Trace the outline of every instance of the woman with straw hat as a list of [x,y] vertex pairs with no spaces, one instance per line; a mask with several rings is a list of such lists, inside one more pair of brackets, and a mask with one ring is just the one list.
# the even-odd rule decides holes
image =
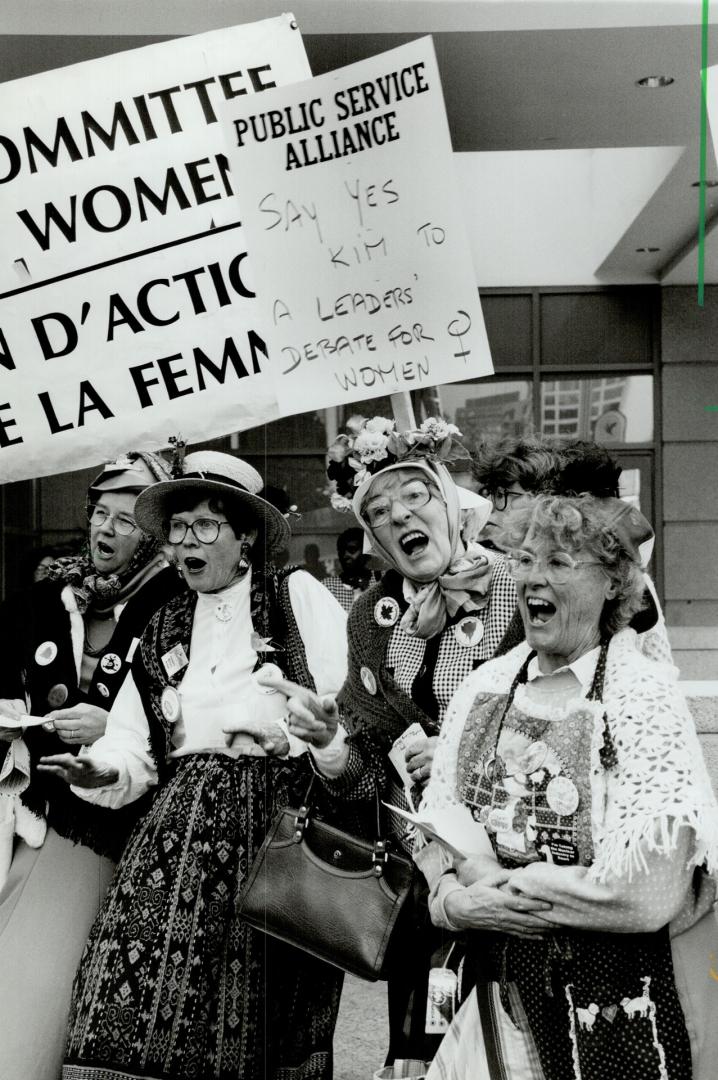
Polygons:
[[[125,805],[157,786],[150,812],[135,830],[89,940],[76,979],[63,1077],[78,1080],[96,1071],[105,1078],[161,1077],[228,1080],[292,1076],[292,1080],[318,1080],[330,1076],[332,1039],[341,983],[341,974],[249,928],[236,915],[236,898],[276,808],[305,791],[312,771],[306,745],[288,735],[283,696],[263,688],[253,673],[268,659],[291,679],[322,694],[337,691],[345,676],[345,615],[337,602],[309,575],[301,571],[274,572],[266,560],[287,543],[289,530],[283,514],[262,497],[262,479],[250,465],[230,455],[203,450],[186,456],[177,479],[155,485],[139,498],[135,515],[146,530],[171,545],[189,591],[158,610],[135,651],[131,672],[111,712],[106,735],[79,759],[60,756],[46,759],[42,767],[63,777],[84,798],[112,806]],[[332,748],[323,754],[331,770]]]

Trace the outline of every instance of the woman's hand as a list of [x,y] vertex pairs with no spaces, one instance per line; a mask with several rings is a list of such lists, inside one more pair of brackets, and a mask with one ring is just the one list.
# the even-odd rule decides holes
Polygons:
[[438,736],[424,736],[415,740],[406,747],[405,756],[407,770],[414,784],[426,785],[430,777],[434,754],[438,740]]
[[[459,883],[463,886],[469,886],[476,883],[483,884],[491,884],[501,868],[496,858],[492,853],[492,855],[477,855],[460,859],[454,857],[454,865]],[[504,880],[508,875],[508,871],[503,871]]]
[[38,771],[49,773],[58,776],[68,784],[83,788],[95,788],[115,784],[119,778],[119,772],[116,767],[98,762],[86,757],[76,757],[71,754],[59,754],[40,758],[38,765]]
[[80,703],[72,707],[55,710],[47,714],[48,720],[43,726],[45,730],[55,731],[64,742],[70,745],[85,745],[95,743],[105,732],[108,712],[100,707],[87,703]]
[[336,734],[339,718],[339,712],[333,695],[319,695],[270,671],[263,674],[261,670],[257,675],[257,683],[273,688],[285,695],[289,714],[288,724],[289,732],[309,744],[319,748],[327,746]]
[[19,699],[0,699],[0,741],[10,742],[22,736],[23,732],[22,727],[4,727],[2,721],[3,715],[15,721],[20,721],[23,715],[27,714],[26,703]]
[[[556,926],[571,926],[584,929],[637,930],[632,921],[632,900],[639,895],[637,880],[632,887],[623,882],[623,889],[615,880],[612,885],[596,883],[588,875],[587,868],[579,866],[562,866],[541,862],[535,862],[513,872],[508,888],[515,897],[527,899],[539,899],[550,902],[551,910],[546,916],[547,921]],[[656,884],[656,892],[660,895],[660,889]]]
[[514,894],[503,888],[512,874],[500,868],[491,876],[485,875],[484,882],[450,891],[444,901],[444,910],[452,925],[459,929],[485,929],[532,937],[546,933],[551,927],[540,915],[551,910],[551,903]]
[[[228,737],[227,742],[230,747],[242,745],[242,739],[236,736],[249,736],[257,746],[261,747],[267,756],[287,757],[290,748],[289,741],[283,727],[276,721],[271,721],[267,723],[244,719],[229,722],[222,729]],[[248,756],[252,756],[250,747],[246,752]]]

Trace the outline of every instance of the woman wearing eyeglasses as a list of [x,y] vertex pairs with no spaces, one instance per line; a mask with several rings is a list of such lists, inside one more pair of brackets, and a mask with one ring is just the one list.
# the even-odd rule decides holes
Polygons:
[[[36,770],[41,755],[78,750],[103,735],[109,709],[128,669],[132,649],[155,610],[179,589],[177,574],[169,569],[156,540],[141,531],[133,512],[138,493],[170,473],[166,464],[154,454],[128,453],[106,467],[88,489],[89,537],[85,552],[53,561],[46,578],[2,605],[0,617],[0,833],[4,828],[4,871],[9,872],[4,887],[0,886],[0,1015],[4,1016],[0,1044],[0,1076],[21,1080],[56,1080],[62,1062],[71,982],[88,932],[111,876],[113,865],[106,855],[118,858],[141,805],[119,813],[82,802],[59,780]],[[22,727],[22,716],[47,717],[44,726]]]
[[521,437],[505,437],[501,439],[482,443],[475,450],[472,461],[473,479],[481,495],[491,501],[492,508],[480,541],[489,548],[495,548],[494,537],[501,528],[504,517],[522,496],[539,494],[552,490],[559,467],[559,458],[555,445],[537,436],[528,435]]
[[[290,679],[323,695],[339,690],[346,671],[345,612],[324,587],[303,570],[275,571],[266,560],[289,542],[289,528],[283,515],[262,496],[262,479],[250,465],[230,455],[203,450],[186,456],[179,477],[146,490],[137,501],[135,516],[147,532],[169,545],[189,589],[156,612],[134,653],[131,670],[110,713],[106,734],[78,759],[58,754],[39,765],[69,782],[84,799],[111,807],[126,806],[156,787],[150,810],[134,831],[88,941],[75,982],[64,1077],[73,1080],[96,1074],[106,1078],[170,1077],[174,1080],[329,1080],[332,1069],[332,1040],[341,984],[341,973],[248,927],[237,916],[237,897],[277,808],[304,796],[313,772],[306,744],[289,736],[284,695],[262,686],[253,673],[268,661]],[[331,772],[333,749],[313,750]]]
[[[377,417],[341,437],[330,450],[329,476],[336,486],[334,503],[353,510],[374,550],[390,566],[383,578],[355,600],[348,622],[349,674],[334,709],[328,711],[316,696],[305,692],[289,698],[295,713],[291,728],[293,734],[317,741],[332,738],[339,722],[348,733],[338,778],[336,766],[326,785],[343,803],[348,819],[362,806],[372,809],[376,786],[387,801],[407,810],[409,797],[418,806],[432,770],[433,753],[448,703],[458,684],[497,650],[515,608],[515,588],[502,559],[467,538],[479,531],[491,509],[489,502],[454,483],[445,463],[468,456],[454,440],[459,430],[438,419],[427,419],[417,431],[396,433],[393,422]],[[387,1060],[430,1058],[438,1042],[437,1036],[425,1033],[427,989],[432,956],[446,936],[432,930],[422,892],[423,881],[418,873],[416,901],[406,922],[406,941],[388,980],[390,1042]],[[392,839],[410,853],[415,842],[402,818],[389,814]],[[401,740],[398,771],[388,756],[397,740]]]
[[437,926],[471,932],[468,961],[475,969],[476,985],[442,1044],[428,1080],[506,1080],[519,1076],[528,1080],[708,1080],[714,1074],[718,1043],[708,958],[718,951],[718,935],[712,909],[718,865],[718,810],[692,721],[670,666],[641,656],[629,621],[641,603],[644,586],[640,549],[653,532],[638,510],[614,498],[540,496],[508,515],[501,538],[516,585],[527,640],[469,677],[454,696],[438,745],[424,812],[463,805],[486,827],[485,853],[473,859],[454,859],[435,842],[422,851],[421,864],[431,887],[430,910]]

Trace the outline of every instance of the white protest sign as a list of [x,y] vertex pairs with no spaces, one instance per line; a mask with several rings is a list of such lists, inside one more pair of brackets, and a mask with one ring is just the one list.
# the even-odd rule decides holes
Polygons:
[[216,118],[220,103],[310,75],[303,44],[291,15],[160,44],[0,85],[0,411],[0,481],[15,480],[86,466],[134,446],[157,448],[178,432],[190,442],[254,426],[278,415],[255,294],[255,278],[235,194],[242,178],[230,172],[223,131]]
[[453,170],[451,146],[433,44],[428,37],[301,84],[269,91],[253,101],[227,101],[217,108],[232,147],[228,151],[233,172],[242,176],[239,195],[243,223],[252,243],[254,280],[264,313],[270,363],[282,415],[484,375],[493,371]]

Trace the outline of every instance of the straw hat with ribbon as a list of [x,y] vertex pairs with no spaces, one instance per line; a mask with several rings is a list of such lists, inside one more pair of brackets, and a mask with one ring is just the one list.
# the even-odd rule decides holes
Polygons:
[[268,553],[285,547],[289,540],[290,530],[286,519],[278,509],[260,495],[264,488],[262,477],[249,463],[232,455],[215,451],[196,451],[185,456],[179,465],[181,472],[175,479],[153,485],[140,494],[135,505],[135,518],[142,529],[154,536],[164,538],[170,505],[176,505],[177,494],[185,492],[192,493],[198,503],[208,497],[221,498],[223,505],[247,510],[256,521],[263,533]]

